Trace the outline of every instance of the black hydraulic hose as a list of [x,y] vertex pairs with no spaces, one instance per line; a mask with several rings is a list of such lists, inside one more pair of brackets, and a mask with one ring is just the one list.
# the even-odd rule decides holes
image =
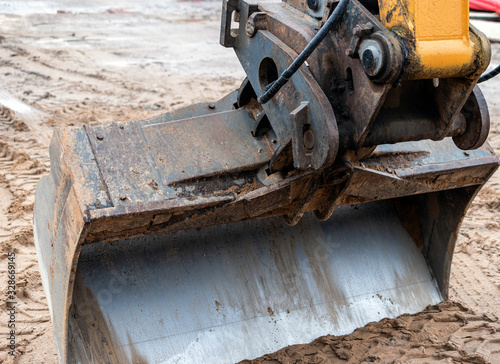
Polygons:
[[488,80],[500,74],[500,65],[499,65],[491,71],[485,74],[484,74],[479,78],[478,83],[480,83]]
[[332,29],[344,12],[350,0],[340,0],[340,1],[326,22],[323,26],[305,48],[287,69],[281,74],[279,78],[268,85],[263,90],[256,100],[261,104],[265,104],[280,90],[283,85],[285,85],[292,76],[302,65]]

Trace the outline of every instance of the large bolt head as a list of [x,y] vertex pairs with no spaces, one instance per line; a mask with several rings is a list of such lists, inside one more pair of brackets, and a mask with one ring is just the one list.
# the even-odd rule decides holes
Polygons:
[[372,69],[376,66],[376,62],[372,49],[369,48],[365,50],[362,55],[362,59],[363,65],[365,69]]
[[366,74],[371,77],[375,77],[379,75],[382,71],[384,66],[384,52],[381,45],[375,40],[368,39],[362,42],[359,48],[359,56]]

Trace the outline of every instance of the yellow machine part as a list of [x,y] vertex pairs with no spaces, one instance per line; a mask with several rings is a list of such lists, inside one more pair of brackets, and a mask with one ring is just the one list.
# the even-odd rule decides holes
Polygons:
[[481,66],[489,61],[489,55],[483,52],[488,47],[481,47],[481,43],[488,42],[473,27],[469,28],[469,2],[465,0],[443,0],[439,1],[431,0],[379,0],[380,16],[381,21],[387,28],[396,32],[403,38],[408,40],[409,47],[407,56],[411,64],[406,69],[406,79],[415,79],[456,77],[476,75]]

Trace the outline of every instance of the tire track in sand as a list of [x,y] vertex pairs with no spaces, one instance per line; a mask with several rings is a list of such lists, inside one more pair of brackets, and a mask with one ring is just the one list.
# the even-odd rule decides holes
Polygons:
[[[9,316],[6,309],[8,286],[6,271],[9,253],[15,253],[16,273],[15,277],[16,293],[16,351],[18,356],[26,351],[26,347],[37,338],[51,331],[50,315],[43,290],[33,238],[32,221],[34,198],[34,191],[40,177],[48,171],[48,154],[40,151],[47,148],[36,140],[42,136],[36,128],[29,127],[22,113],[18,114],[6,106],[0,106],[0,308],[0,322],[9,322]],[[16,106],[28,114],[27,120],[34,117],[33,109],[0,90],[0,105],[4,99],[8,104]],[[14,360],[9,355],[7,346],[3,344],[0,348],[0,362],[8,362]],[[9,328],[5,325],[0,325],[0,337],[8,338]],[[54,346],[49,341],[48,347]],[[44,335],[51,339],[51,335]]]

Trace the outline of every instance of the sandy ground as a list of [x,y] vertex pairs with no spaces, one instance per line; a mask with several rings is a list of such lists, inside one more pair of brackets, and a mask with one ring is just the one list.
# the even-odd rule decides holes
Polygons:
[[[56,363],[57,359],[49,314],[41,283],[33,240],[32,221],[35,184],[49,168],[48,147],[52,130],[60,126],[145,118],[202,100],[216,100],[237,87],[245,75],[232,51],[218,46],[220,1],[193,2],[147,1],[138,6],[134,1],[111,2],[107,1],[80,1],[77,6],[70,1],[50,1],[0,2],[0,195],[0,323],[6,323],[7,269],[7,253],[16,252],[18,298],[17,357],[9,357],[5,345],[8,334],[6,324],[0,324],[0,362],[33,363]],[[450,298],[461,304],[448,302],[418,314],[370,324],[346,336],[321,338],[311,344],[292,347],[254,362],[261,363],[328,363],[336,360],[394,362],[500,362],[500,327],[495,315],[500,314],[500,175],[498,171],[475,200],[463,224],[452,267]],[[492,121],[490,143],[500,155],[500,77],[484,85],[483,90],[489,102]],[[500,64],[500,44],[493,44],[493,64]],[[480,23],[488,32],[499,33],[498,26]]]
[[309,344],[291,346],[274,353],[255,360],[246,360],[239,364],[304,363],[367,363],[371,362],[400,364],[449,363],[500,363],[500,324],[496,316],[485,314],[479,315],[459,303],[447,301],[438,305],[429,307],[424,311],[414,315],[403,315],[395,319],[385,319],[378,322],[372,322],[348,335],[340,336],[324,336]]

